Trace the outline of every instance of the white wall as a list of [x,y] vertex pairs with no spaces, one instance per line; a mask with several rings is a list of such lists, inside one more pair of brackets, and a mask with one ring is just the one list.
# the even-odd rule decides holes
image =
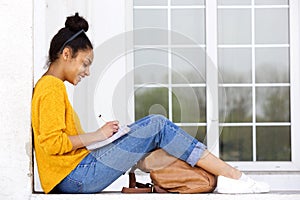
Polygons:
[[[34,45],[34,83],[40,78],[45,71],[44,67],[47,60],[47,56],[50,42],[52,38],[64,24],[66,17],[77,12],[88,20],[90,28],[87,34],[93,43],[95,52],[99,49],[103,48],[102,44],[125,32],[125,1],[121,0],[114,1],[104,0],[100,1],[94,0],[83,1],[77,0],[35,0],[34,16],[35,26],[34,30],[35,34],[34,40],[36,41]],[[81,119],[82,124],[86,131],[93,130],[103,123],[95,118],[101,113],[108,120],[119,118],[122,122],[125,117],[115,116],[112,110],[112,97],[114,93],[114,87],[124,75],[126,72],[125,57],[121,57],[114,63],[110,66],[97,66],[93,65],[92,68],[103,67],[103,72],[100,76],[93,74],[88,79],[83,81],[75,88],[66,82],[70,101],[72,102]],[[87,89],[92,83],[97,85],[96,92]],[[101,55],[95,54],[95,60],[102,59]],[[117,48],[124,48],[125,42],[119,44]],[[89,105],[92,99],[96,105]],[[78,94],[74,97],[72,94]],[[107,48],[107,52],[111,50]]]
[[32,0],[1,0],[0,7],[0,47],[0,53],[1,57],[0,62],[0,73],[1,75],[0,84],[0,147],[1,145],[0,156],[1,160],[0,165],[0,199],[23,199],[29,196],[31,192],[31,167],[30,163],[31,157],[31,127],[30,114],[33,79],[33,5]]
[[[90,12],[91,36],[94,46],[94,63],[91,68],[91,75],[85,83],[85,86],[80,86],[76,89],[79,95],[73,97],[74,106],[82,120],[83,125],[87,131],[92,131],[98,128],[103,122],[96,117],[100,114],[108,121],[116,119],[120,120],[123,123],[125,123],[125,118],[122,114],[113,112],[114,105],[112,104],[116,86],[126,73],[126,61],[124,56],[116,58],[120,52],[125,51],[125,44],[124,37],[121,36],[125,31],[125,1],[123,0],[112,1],[108,0],[100,1],[95,0],[90,2]],[[125,98],[124,94],[118,99],[121,101]],[[110,58],[115,59],[117,60],[111,60]]]
[[[114,45],[109,45],[110,40],[116,44],[113,38],[125,32],[125,1],[121,0],[114,1],[106,0],[99,1],[95,0],[82,1],[78,0],[73,1],[69,0],[35,0],[34,9],[34,19],[35,24],[34,31],[35,35],[34,40],[34,83],[38,80],[45,71],[44,66],[47,60],[47,55],[51,39],[57,32],[60,28],[64,27],[64,23],[67,16],[72,15],[77,12],[88,20],[90,27],[87,33],[91,40],[94,46],[95,58],[95,63],[101,63],[108,57],[100,52],[109,53],[116,49]],[[82,81],[78,86],[74,87],[66,82],[66,84],[70,100],[78,114],[81,120],[82,125],[85,131],[93,131],[103,124],[101,120],[98,119],[97,115],[102,114],[106,120],[118,119],[123,122],[125,117],[119,114],[116,116],[112,111],[113,106],[112,101],[115,87],[126,72],[125,57],[121,57],[116,62],[106,66],[93,64],[91,76]],[[122,52],[124,48],[125,43],[122,39],[118,41],[117,49]],[[41,191],[39,180],[35,175],[35,191]],[[120,190],[120,186],[112,186],[108,190]],[[108,48],[104,47],[102,43],[108,43]],[[94,72],[101,68],[101,74]],[[95,90],[91,91],[91,85],[95,86]],[[105,64],[111,63],[109,59]],[[100,62],[96,62],[97,58]]]

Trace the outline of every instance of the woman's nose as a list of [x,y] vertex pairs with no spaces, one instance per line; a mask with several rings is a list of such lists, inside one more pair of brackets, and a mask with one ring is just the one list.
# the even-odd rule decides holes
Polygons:
[[85,71],[85,75],[88,76],[90,75],[90,70],[88,66]]

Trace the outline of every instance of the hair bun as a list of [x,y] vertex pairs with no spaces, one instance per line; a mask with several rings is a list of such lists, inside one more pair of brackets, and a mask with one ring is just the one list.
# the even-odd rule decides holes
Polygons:
[[70,29],[71,31],[76,32],[77,32],[83,29],[86,33],[88,31],[89,27],[88,22],[76,12],[74,16],[71,16],[67,17],[65,24],[65,27]]

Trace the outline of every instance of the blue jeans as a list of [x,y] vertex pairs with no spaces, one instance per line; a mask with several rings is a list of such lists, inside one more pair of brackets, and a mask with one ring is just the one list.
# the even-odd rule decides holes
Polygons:
[[151,115],[137,121],[129,126],[131,130],[129,133],[110,144],[95,150],[85,157],[77,167],[63,180],[55,187],[55,191],[62,193],[93,193],[102,191],[133,166],[148,153],[160,147],[170,154],[187,162],[192,166],[194,166],[200,158],[207,147],[188,134],[166,118],[159,115]]

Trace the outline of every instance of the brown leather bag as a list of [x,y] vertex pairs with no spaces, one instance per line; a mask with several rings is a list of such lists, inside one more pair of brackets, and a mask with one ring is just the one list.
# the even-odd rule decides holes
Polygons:
[[153,192],[164,193],[166,192],[188,194],[186,193],[206,193],[211,192],[215,189],[216,185],[216,177],[212,174],[199,167],[192,167],[185,162],[170,155],[163,150],[159,149],[154,151],[147,156],[143,160],[139,161],[136,167],[140,169],[145,172],[150,172],[150,176],[153,184],[142,184],[135,181],[134,169],[129,173],[130,183],[129,188],[123,188],[122,193],[138,193]]

